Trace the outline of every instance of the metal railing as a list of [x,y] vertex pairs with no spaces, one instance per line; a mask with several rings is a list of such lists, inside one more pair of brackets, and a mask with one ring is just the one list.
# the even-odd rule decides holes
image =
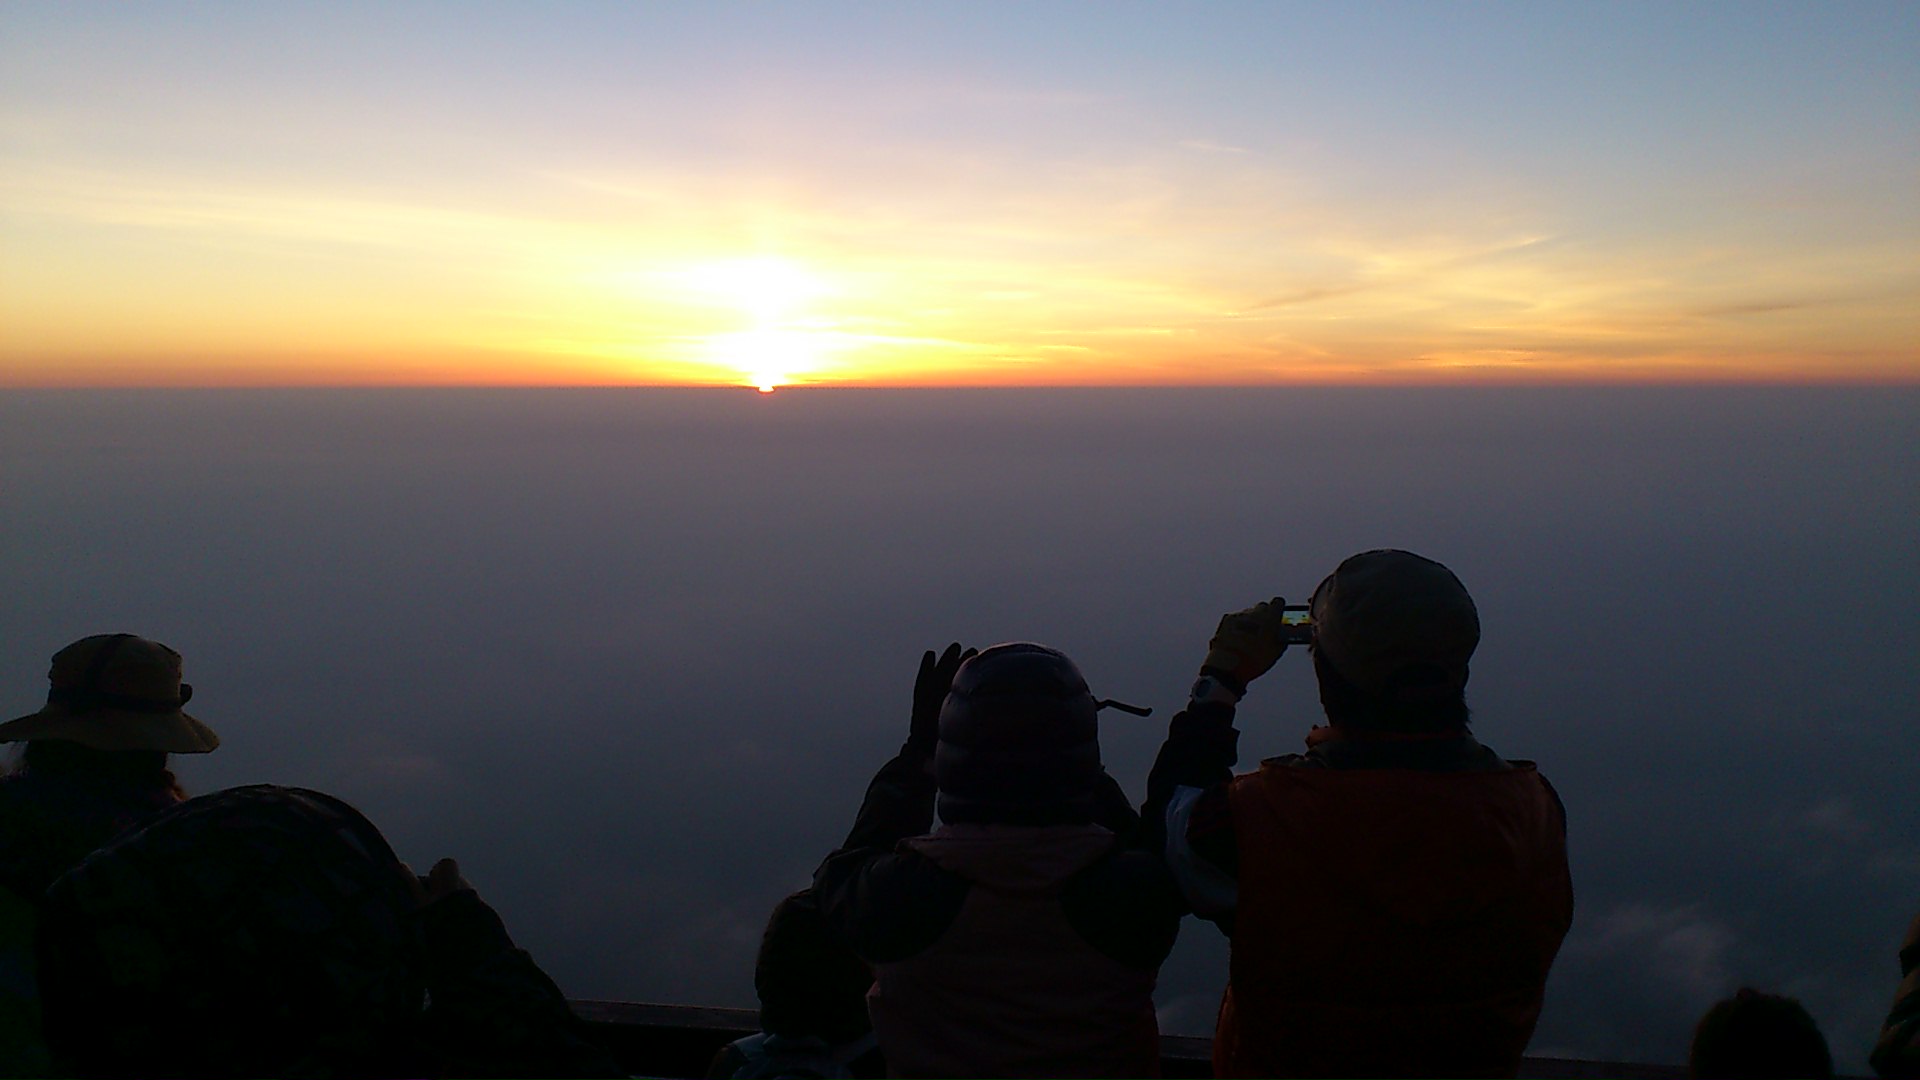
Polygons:
[[[635,1074],[652,1077],[702,1077],[718,1051],[732,1041],[760,1030],[755,1010],[632,1002],[575,1000],[570,1003],[574,1011],[589,1027],[593,1035]],[[1520,1076],[1548,1080],[1685,1080],[1686,1067],[1526,1056]],[[1163,1075],[1170,1078],[1211,1077],[1211,1039],[1203,1037],[1162,1035],[1161,1042]]]

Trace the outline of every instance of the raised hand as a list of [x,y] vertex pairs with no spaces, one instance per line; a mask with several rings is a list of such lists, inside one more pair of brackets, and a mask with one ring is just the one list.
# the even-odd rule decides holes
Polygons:
[[977,654],[977,649],[963,648],[957,641],[948,645],[938,658],[930,649],[922,657],[914,688],[909,744],[931,752],[938,741],[938,724],[940,711],[958,669],[964,662]]

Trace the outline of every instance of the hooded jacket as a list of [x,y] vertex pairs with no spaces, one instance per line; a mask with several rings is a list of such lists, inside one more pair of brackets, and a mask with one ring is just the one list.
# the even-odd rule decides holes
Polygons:
[[1136,847],[1137,818],[1112,778],[1104,778],[1095,823],[1042,826],[967,824],[932,829],[935,788],[925,754],[909,748],[876,775],[848,840],[817,871],[814,888],[827,923],[877,970],[869,1006],[890,1073],[906,1076],[1156,1075],[1158,1038],[1151,998],[1159,966],[1171,948],[1185,904],[1157,852]]
[[1144,1076],[1158,1073],[1158,1030],[1151,998],[1157,971],[1129,967],[1093,947],[1068,923],[1060,897],[1072,876],[1116,852],[1119,840],[1106,828],[1090,825],[1035,826],[951,825],[903,845],[972,884],[951,926],[931,947],[897,962],[878,964],[868,1006],[891,1070],[905,1076]]

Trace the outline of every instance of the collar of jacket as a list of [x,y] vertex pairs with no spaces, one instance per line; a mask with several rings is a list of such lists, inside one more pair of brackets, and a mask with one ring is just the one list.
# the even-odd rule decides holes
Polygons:
[[1329,725],[1312,728],[1306,739],[1307,750],[1300,763],[1340,769],[1357,768],[1393,768],[1429,771],[1498,771],[1511,766],[1467,732],[1420,733],[1356,732]]

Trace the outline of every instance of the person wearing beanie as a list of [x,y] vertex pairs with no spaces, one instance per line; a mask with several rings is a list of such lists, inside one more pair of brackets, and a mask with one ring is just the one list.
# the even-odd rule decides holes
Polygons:
[[[1469,593],[1446,566],[1402,550],[1375,550],[1350,557],[1320,584],[1307,608],[1310,630],[1291,625],[1281,597],[1222,618],[1185,709],[1175,717],[1150,777],[1147,816],[1164,827],[1167,863],[1196,913],[1216,923],[1231,939],[1230,968],[1214,1041],[1214,1076],[1514,1076],[1540,1012],[1548,970],[1570,925],[1573,903],[1563,806],[1532,762],[1505,760],[1472,737],[1464,690],[1481,627]],[[1307,733],[1305,752],[1265,759],[1254,772],[1237,774],[1236,707],[1248,688],[1303,636],[1308,638],[1326,724]]]
[[1076,665],[1059,651],[1031,643],[1008,643],[975,654],[956,645],[921,658],[907,743],[871,782],[851,833],[815,873],[814,892],[827,926],[875,968],[868,1009],[889,1073],[900,1077],[1151,1076],[1159,1074],[1158,1027],[1151,998],[1159,967],[1171,949],[1186,904],[1124,793],[1100,764],[1096,701]]

